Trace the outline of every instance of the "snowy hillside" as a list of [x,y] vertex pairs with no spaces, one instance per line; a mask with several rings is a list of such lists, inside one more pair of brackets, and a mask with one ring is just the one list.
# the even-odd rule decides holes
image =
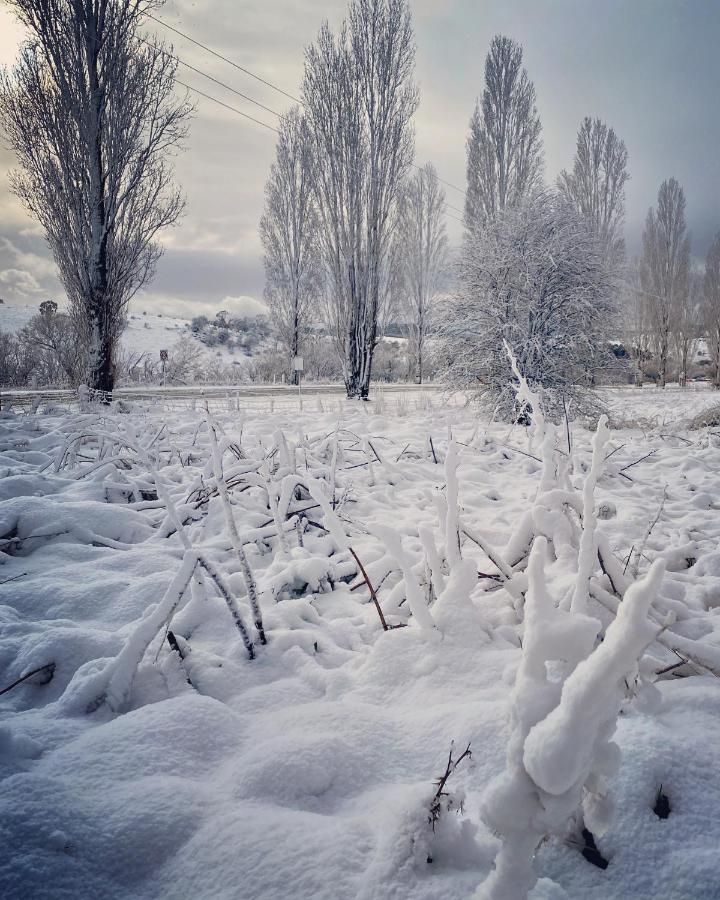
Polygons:
[[13,333],[18,331],[26,325],[27,325],[31,318],[38,313],[38,307],[29,305],[12,305],[5,302],[0,305],[0,331]]
[[[224,364],[243,364],[250,356],[238,349],[232,351],[222,344],[217,344],[211,347],[206,346],[190,328],[190,320],[183,318],[139,312],[131,312],[128,318],[127,326],[121,338],[121,346],[127,352],[146,354],[153,359],[157,359],[161,350],[170,350],[180,338],[189,338],[202,351],[218,359]],[[0,331],[16,332],[23,328],[38,311],[37,306],[25,305],[13,305],[0,303]]]

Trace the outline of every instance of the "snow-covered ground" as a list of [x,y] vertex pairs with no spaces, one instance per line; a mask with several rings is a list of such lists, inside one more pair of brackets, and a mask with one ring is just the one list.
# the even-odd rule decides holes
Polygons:
[[[460,523],[500,561],[518,547],[518,528],[538,498],[543,468],[525,430],[479,422],[473,408],[434,397],[386,396],[371,404],[307,403],[300,409],[214,409],[225,481],[214,478],[211,436],[198,403],[172,409],[140,404],[107,414],[52,411],[0,420],[0,691],[33,670],[42,670],[0,696],[0,895],[4,898],[302,900],[459,900],[471,897],[490,871],[499,843],[480,816],[489,783],[505,769],[512,685],[522,656],[521,563],[507,583],[486,553],[464,537],[460,567],[445,536],[452,504],[450,438],[457,442]],[[612,430],[597,488],[598,530],[620,571],[642,576],[655,558],[668,566],[654,608],[667,627],[649,647],[642,668],[646,681],[684,659],[657,679],[655,703],[644,690],[624,703],[615,736],[623,755],[618,776],[611,780],[617,814],[597,844],[608,868],[595,867],[581,855],[577,830],[545,840],[537,851],[535,900],[709,900],[718,896],[720,720],[720,640],[720,439],[711,428],[688,430],[687,421],[717,402],[712,391],[682,392],[607,390]],[[589,465],[592,430],[573,425],[571,470],[564,427],[558,430],[556,459],[566,472],[564,491],[582,490]],[[243,552],[256,580],[268,645],[259,641],[221,495],[226,481]],[[578,563],[573,531],[546,565],[549,593],[557,602],[572,592]],[[452,740],[455,758],[471,748],[445,786],[462,810],[443,811],[434,833],[428,821],[437,778],[444,773]],[[172,507],[182,522],[182,537],[207,563],[170,619],[181,657],[167,640],[167,622],[188,565]],[[349,546],[364,566],[389,626],[386,632]],[[611,582],[597,567],[592,576],[599,596],[612,598]],[[589,610],[607,626],[613,616],[593,598]],[[660,788],[671,806],[667,819],[654,812]],[[254,644],[252,661],[237,624],[239,616]],[[447,567],[464,575],[447,581]]]

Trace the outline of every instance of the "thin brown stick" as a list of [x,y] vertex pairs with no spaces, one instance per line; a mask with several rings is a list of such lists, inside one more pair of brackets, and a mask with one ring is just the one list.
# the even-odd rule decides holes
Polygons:
[[364,579],[364,581],[368,588],[372,599],[375,605],[377,611],[384,631],[389,630],[375,590],[363,565],[358,556],[352,547],[348,547],[349,550],[356,562]]
[[652,450],[648,453],[636,460],[623,467],[619,470],[619,474],[624,473],[627,469],[631,468],[650,457],[654,455],[658,452],[658,448]]

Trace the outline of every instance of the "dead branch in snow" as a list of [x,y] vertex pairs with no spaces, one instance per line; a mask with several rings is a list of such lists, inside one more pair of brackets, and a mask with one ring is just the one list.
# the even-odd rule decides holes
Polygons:
[[35,676],[39,676],[34,683],[40,685],[44,685],[48,683],[52,680],[56,666],[53,661],[37,668],[25,674],[0,691],[0,695],[7,693],[15,687],[24,682],[29,680]]
[[363,583],[367,585],[370,594],[377,611],[384,631],[388,631],[388,626],[386,621],[375,590],[365,569],[360,559],[353,548],[349,547],[349,551],[355,560],[363,577]]
[[[448,758],[444,772],[435,780],[436,791],[431,800],[429,810],[428,821],[434,832],[436,825],[445,809],[451,808],[443,803],[443,798],[449,797],[449,793],[445,791],[445,787],[449,778],[456,770],[461,762],[466,758],[471,758],[472,754],[469,742],[466,748],[460,756],[456,758],[453,757],[454,747],[454,741],[451,741]],[[432,858],[428,858],[428,862],[432,862]]]
[[633,467],[652,456],[659,452],[657,448],[644,455],[623,467],[618,471],[618,474],[622,474],[629,469]]

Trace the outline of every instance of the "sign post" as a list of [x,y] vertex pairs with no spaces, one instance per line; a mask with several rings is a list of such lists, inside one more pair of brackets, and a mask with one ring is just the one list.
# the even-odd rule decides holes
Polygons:
[[168,358],[168,351],[165,349],[161,349],[159,352],[162,368],[163,387],[165,387],[166,365]]
[[301,379],[304,368],[304,361],[302,356],[295,356],[293,360],[293,370],[296,374],[297,378],[299,404],[301,412],[302,410],[301,380]]

